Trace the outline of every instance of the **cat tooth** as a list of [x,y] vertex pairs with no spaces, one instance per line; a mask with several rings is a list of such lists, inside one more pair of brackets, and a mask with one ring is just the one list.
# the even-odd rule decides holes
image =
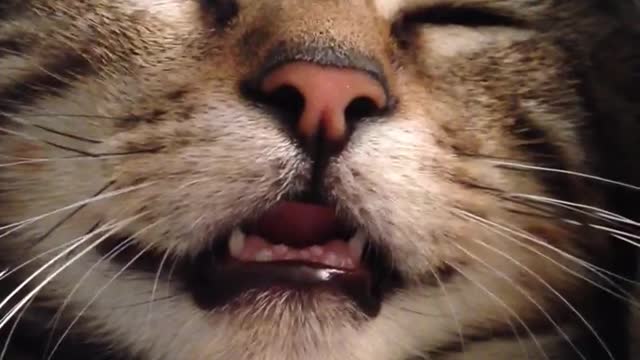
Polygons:
[[349,265],[349,261],[352,261],[349,259],[342,259],[340,262],[339,266],[344,269],[350,269],[351,267]]
[[285,245],[281,244],[274,246],[273,250],[276,255],[283,255],[289,252],[289,247]]
[[235,228],[232,233],[229,242],[229,251],[231,255],[235,258],[237,258],[241,255],[243,250],[245,246],[245,240],[246,236],[239,228]]
[[349,240],[348,244],[350,251],[353,258],[359,260],[362,256],[363,251],[366,243],[366,234],[360,230]]
[[325,263],[330,266],[336,267],[339,266],[340,262],[335,254],[331,253],[329,253],[325,259]]
[[310,248],[310,252],[312,256],[317,257],[321,257],[319,256],[323,255],[323,251],[322,247],[318,246],[319,245],[315,245]]
[[273,258],[273,254],[271,250],[267,249],[260,251],[256,256],[256,261],[261,262],[267,262],[272,260]]

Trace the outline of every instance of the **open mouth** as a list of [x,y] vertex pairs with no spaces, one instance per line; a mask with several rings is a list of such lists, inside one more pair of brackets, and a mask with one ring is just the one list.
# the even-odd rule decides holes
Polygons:
[[[281,201],[253,222],[236,228],[222,238],[215,240],[213,250],[203,251],[193,259],[182,261],[178,267],[186,286],[200,307],[208,310],[232,305],[238,300],[247,301],[246,294],[272,294],[277,297],[280,292],[294,292],[312,297],[319,292],[328,292],[352,301],[365,315],[373,317],[378,314],[384,296],[400,284],[400,278],[391,266],[386,252],[369,241],[364,231],[349,226],[339,219],[333,207],[312,203]],[[156,255],[146,255],[136,263],[146,265],[134,267],[148,271],[157,271],[162,258]]]

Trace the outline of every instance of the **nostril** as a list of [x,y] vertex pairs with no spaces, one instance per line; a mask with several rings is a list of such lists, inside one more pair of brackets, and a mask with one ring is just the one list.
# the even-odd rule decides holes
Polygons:
[[345,111],[345,118],[348,123],[352,123],[368,117],[371,117],[377,115],[382,112],[383,109],[381,109],[376,101],[369,97],[363,96],[356,98],[350,102]]
[[294,126],[303,113],[305,105],[305,99],[303,95],[296,87],[289,85],[283,85],[264,95],[264,99],[263,102],[274,110],[278,112],[289,125]]

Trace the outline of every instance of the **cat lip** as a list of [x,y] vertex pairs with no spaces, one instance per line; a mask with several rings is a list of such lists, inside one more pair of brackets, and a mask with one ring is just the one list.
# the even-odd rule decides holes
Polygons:
[[347,225],[338,217],[334,208],[326,205],[289,201],[280,201],[250,224],[233,229],[212,253],[200,255],[192,266],[191,287],[197,303],[203,308],[210,309],[230,304],[249,293],[263,293],[276,294],[281,291],[294,292],[311,296],[319,291],[328,292],[347,299],[368,316],[378,315],[385,294],[391,287],[390,274],[394,274],[386,255],[366,238],[366,232]]
[[331,268],[339,268],[347,270],[354,270],[360,267],[364,249],[368,241],[365,233],[351,228],[340,220],[332,207],[317,204],[291,201],[281,201],[265,212],[252,223],[247,226],[234,229],[228,239],[228,257],[240,262],[277,262],[296,261],[313,263]]
[[361,312],[370,317],[374,317],[379,313],[382,302],[382,293],[377,285],[377,280],[373,273],[367,269],[347,270],[327,267],[307,262],[295,261],[269,262],[270,263],[227,261],[221,264],[212,262],[210,257],[203,257],[198,262],[191,277],[190,287],[196,302],[201,308],[208,310],[225,307],[244,306],[253,302],[259,295],[279,296],[279,293],[295,294],[312,298],[321,292],[333,294],[352,302]]
[[[206,310],[224,307],[228,309],[231,304],[247,304],[247,294],[261,293],[275,296],[282,291],[312,297],[320,292],[329,293],[349,301],[368,317],[374,317],[379,313],[384,296],[394,289],[400,287],[402,282],[398,272],[391,267],[388,253],[368,240],[365,231],[347,225],[338,218],[334,209],[325,205],[285,201],[276,204],[251,223],[237,228],[215,239],[211,249],[201,251],[196,256],[179,260],[174,264],[160,269],[166,257],[148,252],[128,266],[133,269],[156,274],[159,279],[180,279],[192,295],[197,305]],[[112,259],[124,264],[129,263],[138,250],[130,249]],[[103,252],[113,249],[119,242],[116,238]]]

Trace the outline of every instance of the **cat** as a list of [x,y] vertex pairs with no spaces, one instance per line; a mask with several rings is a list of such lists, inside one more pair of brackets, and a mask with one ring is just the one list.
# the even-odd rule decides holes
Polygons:
[[634,297],[637,231],[639,105],[634,4],[592,0],[208,0],[1,0],[0,13],[0,359],[276,360],[633,359],[632,314],[640,297]]

